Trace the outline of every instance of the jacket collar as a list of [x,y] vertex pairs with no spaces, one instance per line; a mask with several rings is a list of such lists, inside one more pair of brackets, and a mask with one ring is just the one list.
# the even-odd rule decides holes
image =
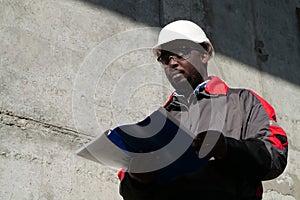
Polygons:
[[[194,92],[195,95],[202,93],[210,95],[227,95],[228,89],[229,87],[219,78],[215,76],[210,76],[207,81],[206,81],[202,83],[197,86]],[[172,93],[167,101],[164,105],[165,108],[175,101],[177,102],[186,103],[185,97],[184,96],[179,94],[176,91]]]
[[228,89],[228,87],[225,82],[224,82],[219,78],[215,76],[210,76],[204,90],[207,94],[216,95],[227,95]]

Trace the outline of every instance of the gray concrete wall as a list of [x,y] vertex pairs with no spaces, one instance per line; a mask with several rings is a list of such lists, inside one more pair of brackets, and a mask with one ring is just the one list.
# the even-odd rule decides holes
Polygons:
[[168,84],[149,47],[155,43],[156,28],[141,29],[137,28],[162,26],[175,19],[190,19],[201,25],[209,35],[217,51],[216,57],[210,62],[209,71],[223,78],[230,86],[251,88],[268,100],[276,109],[279,122],[288,133],[290,146],[288,167],[283,174],[275,180],[264,182],[264,199],[300,199],[300,163],[297,159],[300,155],[300,140],[298,132],[300,131],[300,89],[299,84],[300,42],[300,21],[298,13],[300,5],[298,0],[276,1],[228,1],[216,1],[198,0],[184,1],[154,0],[103,1],[99,0],[81,1],[68,0],[62,1],[50,0],[19,1],[15,0],[0,0],[0,166],[0,199],[121,199],[118,193],[118,182],[115,170],[100,165],[83,159],[74,155],[74,151],[97,135],[99,131],[127,122],[133,122],[142,118],[164,102],[172,89]]

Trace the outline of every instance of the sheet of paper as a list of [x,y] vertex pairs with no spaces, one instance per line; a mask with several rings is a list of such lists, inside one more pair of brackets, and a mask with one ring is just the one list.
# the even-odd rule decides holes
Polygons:
[[113,168],[118,169],[128,165],[131,159],[130,155],[123,150],[116,146],[112,141],[108,139],[107,135],[109,134],[109,130],[108,130],[83,147],[76,151],[77,155],[85,158]]

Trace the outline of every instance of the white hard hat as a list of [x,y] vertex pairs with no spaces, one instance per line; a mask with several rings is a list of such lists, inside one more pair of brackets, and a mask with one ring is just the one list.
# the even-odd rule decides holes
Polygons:
[[196,43],[204,43],[208,44],[209,47],[208,52],[212,58],[213,54],[214,56],[214,49],[211,43],[204,32],[201,27],[200,27],[196,24],[190,21],[186,20],[179,20],[171,23],[162,28],[159,34],[158,41],[158,43],[152,48],[156,51],[160,49],[162,44],[163,44],[176,40],[187,40],[192,41]]

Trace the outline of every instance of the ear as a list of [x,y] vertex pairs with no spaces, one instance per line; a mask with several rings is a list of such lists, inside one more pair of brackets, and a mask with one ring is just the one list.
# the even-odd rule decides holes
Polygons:
[[208,53],[205,53],[201,55],[201,60],[203,64],[204,62],[204,64],[208,62],[209,58],[210,57]]

